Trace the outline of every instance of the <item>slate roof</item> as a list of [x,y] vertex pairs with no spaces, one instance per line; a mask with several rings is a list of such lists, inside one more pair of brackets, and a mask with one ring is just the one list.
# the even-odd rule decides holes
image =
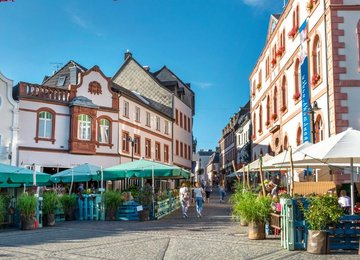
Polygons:
[[[45,76],[43,81],[41,85],[60,88],[67,89],[70,84],[70,67],[76,66],[80,72],[84,72],[88,70],[87,69],[81,65],[72,60],[70,60],[70,61],[55,73],[54,75],[50,76]],[[57,86],[57,84],[59,77],[65,77],[65,80],[62,86]]]
[[155,110],[163,114],[168,117],[173,118],[172,108],[164,105],[160,103],[141,95],[138,93],[134,92],[119,85],[113,82],[112,83],[112,89],[117,92],[125,95],[145,106]]

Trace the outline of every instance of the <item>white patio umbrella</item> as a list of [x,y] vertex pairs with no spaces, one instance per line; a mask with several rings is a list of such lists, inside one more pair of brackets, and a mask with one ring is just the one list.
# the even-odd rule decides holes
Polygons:
[[360,131],[350,128],[345,131],[331,137],[314,145],[302,150],[301,152],[305,157],[301,160],[294,158],[294,162],[301,163],[317,163],[319,162],[329,164],[340,164],[349,163],[351,170],[351,213],[354,214],[354,182],[353,173],[354,169],[353,164],[356,163],[360,163],[360,150],[358,146],[360,143]]

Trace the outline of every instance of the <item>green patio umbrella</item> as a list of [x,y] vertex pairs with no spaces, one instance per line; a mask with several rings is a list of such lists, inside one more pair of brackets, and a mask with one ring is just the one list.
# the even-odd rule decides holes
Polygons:
[[31,170],[24,168],[9,165],[3,164],[0,163],[0,182],[2,185],[2,187],[6,187],[9,183],[8,187],[12,186],[16,184],[22,184],[28,186],[32,186],[34,183],[34,176],[36,176],[35,181],[36,179],[36,185],[39,186],[45,186],[50,184],[49,179],[50,179],[50,175],[45,173],[40,172]]
[[153,178],[151,177],[158,178],[186,178],[186,179],[190,177],[190,172],[187,171],[177,166],[164,164],[143,159],[135,161],[114,166],[103,170],[104,176],[104,180],[117,180],[127,178]]
[[60,183],[60,182],[64,183],[79,182],[98,181],[102,180],[101,179],[100,173],[101,167],[86,163],[81,165],[80,165],[70,169],[65,170],[55,174],[50,177],[50,180],[55,183]]

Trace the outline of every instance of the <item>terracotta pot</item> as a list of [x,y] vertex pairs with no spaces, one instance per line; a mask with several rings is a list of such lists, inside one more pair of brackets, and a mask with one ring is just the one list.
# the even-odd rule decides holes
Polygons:
[[31,230],[35,229],[35,218],[32,216],[28,217],[21,217],[21,229],[24,230]]
[[145,209],[141,211],[139,211],[139,220],[142,221],[149,221],[150,219],[150,211],[149,209]]
[[117,210],[113,209],[107,209],[106,211],[106,215],[105,220],[110,221],[115,221],[116,219],[116,214]]
[[250,222],[248,226],[249,227],[249,231],[248,238],[252,240],[261,240],[266,238],[265,229],[265,224],[263,223]]
[[69,210],[65,210],[64,213],[65,219],[66,221],[70,221],[75,220],[75,216],[74,211],[73,209],[67,209]]
[[308,230],[307,248],[307,252],[309,253],[316,254],[325,254],[328,252],[327,239],[327,233],[326,231],[314,230]]
[[246,220],[240,219],[240,225],[243,226],[248,226],[248,222]]

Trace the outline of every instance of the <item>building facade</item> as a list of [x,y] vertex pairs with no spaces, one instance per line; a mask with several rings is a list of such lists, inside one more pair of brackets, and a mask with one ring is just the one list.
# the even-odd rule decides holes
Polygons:
[[0,72],[0,112],[1,116],[0,133],[0,163],[16,165],[17,155],[16,151],[16,147],[18,131],[18,103],[12,98],[13,81],[7,78]]
[[244,112],[244,113],[239,116],[238,123],[238,127],[235,133],[236,137],[236,143],[237,157],[236,162],[237,168],[241,168],[242,166],[247,164],[251,162],[251,144],[252,144],[251,140],[252,130],[251,125],[250,110],[250,103],[249,101],[245,107]]
[[291,146],[295,147],[306,141],[318,142],[342,131],[349,127],[360,129],[359,115],[360,89],[360,5],[358,1],[352,0],[317,0],[313,1],[289,0],[281,15],[271,15],[266,43],[250,76],[251,110],[251,118],[253,130],[252,160],[256,160],[262,153],[277,154]]

